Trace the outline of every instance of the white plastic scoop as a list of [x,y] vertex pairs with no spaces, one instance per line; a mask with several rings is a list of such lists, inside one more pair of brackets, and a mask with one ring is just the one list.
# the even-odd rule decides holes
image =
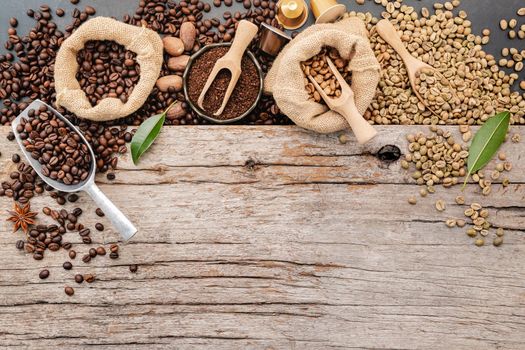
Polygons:
[[[135,227],[129,220],[104,194],[97,186],[94,181],[96,165],[95,155],[90,145],[81,132],[66,118],[50,106],[39,100],[35,100],[23,111],[19,115],[16,119],[12,121],[12,128],[18,143],[25,157],[29,163],[44,182],[56,189],[63,192],[74,192],[83,191],[87,192],[109,219],[124,241],[129,240],[138,231]],[[32,157],[30,153],[26,150],[20,137],[16,129],[22,118],[29,119],[28,115],[28,111],[32,109],[37,110],[41,105],[45,105],[49,111],[53,112],[57,118],[61,119],[70,129],[78,134],[89,150],[91,158],[91,164],[88,177],[83,181],[75,185],[67,185],[47,177],[42,174],[42,167],[40,163]]]

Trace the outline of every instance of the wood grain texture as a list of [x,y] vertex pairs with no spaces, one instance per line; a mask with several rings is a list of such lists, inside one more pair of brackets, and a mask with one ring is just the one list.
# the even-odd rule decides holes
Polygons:
[[[514,167],[508,175],[512,183],[507,189],[495,183],[492,196],[483,197],[476,185],[470,183],[464,193],[469,202],[478,201],[491,210],[490,222],[506,229],[504,246],[476,248],[461,228],[447,229],[443,220],[462,217],[463,208],[453,203],[460,186],[450,189],[439,188],[436,194],[420,199],[415,207],[407,204],[407,196],[417,195],[418,188],[397,162],[386,164],[375,157],[379,148],[389,143],[406,149],[405,134],[427,130],[423,127],[379,127],[380,134],[370,145],[358,146],[351,136],[348,144],[340,144],[336,135],[318,135],[293,127],[166,127],[153,147],[135,168],[126,154],[120,162],[116,180],[111,184],[101,175],[98,180],[102,189],[140,229],[134,241],[122,246],[119,260],[100,257],[85,265],[77,256],[72,272],[61,268],[68,255],[63,251],[48,254],[40,263],[13,247],[22,234],[13,234],[3,218],[0,223],[0,348],[48,348],[81,349],[93,344],[105,349],[450,349],[525,349],[525,163],[522,144],[505,143],[503,147]],[[82,193],[76,205],[86,209],[81,221],[92,227],[99,220],[106,225],[106,232],[93,232],[94,244],[108,244],[118,239],[106,218],[99,219],[88,196]],[[18,147],[5,139],[8,127],[0,127],[0,177],[4,179],[13,168],[9,157]],[[73,279],[75,273],[96,272],[96,283],[76,285]],[[31,201],[35,210],[54,203],[46,194]],[[433,208],[437,198],[447,201],[447,210],[441,213]],[[40,281],[37,273],[44,267],[52,271],[48,280]],[[65,284],[76,287],[73,298],[63,294]],[[12,201],[0,197],[0,208],[9,209]],[[139,272],[132,275],[127,266],[139,263]],[[80,257],[89,247],[74,244]],[[76,233],[66,234],[73,243],[80,242]],[[525,136],[525,127],[511,130]],[[455,135],[459,134],[456,127],[448,127]]]

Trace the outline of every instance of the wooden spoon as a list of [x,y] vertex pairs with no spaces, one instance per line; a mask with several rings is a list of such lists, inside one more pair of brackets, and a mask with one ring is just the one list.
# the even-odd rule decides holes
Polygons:
[[389,20],[384,19],[379,21],[376,27],[378,33],[400,56],[403,60],[406,67],[410,83],[413,91],[417,97],[425,107],[435,115],[439,117],[439,114],[434,111],[428,104],[426,100],[421,95],[416,85],[416,79],[423,70],[433,70],[436,75],[440,76],[440,80],[452,87],[452,85],[444,76],[431,66],[417,59],[408,52],[400,38],[396,30]]
[[200,108],[203,109],[203,101],[208,90],[219,72],[224,69],[230,70],[231,78],[228,86],[221,107],[213,115],[218,116],[222,114],[228,102],[241,74],[241,61],[244,53],[250,43],[257,33],[258,27],[254,24],[246,20],[241,20],[238,25],[234,40],[228,52],[216,62],[198,99],[197,103]]

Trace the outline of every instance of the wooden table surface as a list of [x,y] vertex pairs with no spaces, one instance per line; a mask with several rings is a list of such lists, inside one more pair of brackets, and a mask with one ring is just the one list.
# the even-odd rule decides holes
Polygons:
[[[13,233],[3,218],[0,225],[0,348],[80,349],[93,344],[105,349],[198,349],[525,349],[525,160],[522,143],[505,143],[503,147],[514,166],[509,187],[494,184],[492,196],[483,197],[475,184],[468,185],[464,193],[468,202],[478,201],[490,209],[492,225],[506,228],[505,243],[499,248],[488,245],[479,249],[461,228],[447,229],[443,220],[453,217],[461,218],[464,209],[452,200],[460,191],[460,186],[450,189],[439,187],[436,194],[420,199],[415,207],[407,203],[408,196],[417,194],[418,188],[397,162],[386,164],[374,156],[379,148],[390,143],[406,151],[405,133],[428,130],[424,127],[379,127],[380,134],[370,145],[358,146],[352,141],[342,145],[335,135],[319,135],[294,127],[166,127],[156,144],[135,168],[126,154],[119,164],[116,181],[111,184],[102,176],[97,180],[107,194],[140,229],[134,240],[122,246],[119,260],[99,257],[87,265],[76,259],[72,272],[61,268],[67,257],[66,251],[50,252],[39,262],[13,246],[23,233]],[[14,167],[9,156],[18,150],[15,143],[6,141],[7,127],[0,127],[0,176],[3,180]],[[95,207],[85,193],[76,205],[86,209],[81,220],[91,226],[100,219],[94,213]],[[108,244],[119,239],[105,218],[106,231],[91,233],[96,243]],[[76,285],[73,280],[74,273],[96,272],[97,280],[91,284]],[[46,194],[31,201],[36,211],[54,202]],[[438,198],[447,201],[447,211],[437,212],[433,205]],[[45,267],[51,271],[50,277],[42,282],[37,275]],[[75,286],[75,295],[69,298],[63,291],[65,285]],[[6,197],[0,198],[2,211],[13,204]],[[74,244],[80,256],[88,249],[82,244]],[[128,265],[140,264],[136,275],[129,272]],[[519,132],[525,139],[525,127],[512,127],[512,132]],[[78,243],[78,234],[68,233],[68,239]],[[448,127],[456,136],[458,127]]]

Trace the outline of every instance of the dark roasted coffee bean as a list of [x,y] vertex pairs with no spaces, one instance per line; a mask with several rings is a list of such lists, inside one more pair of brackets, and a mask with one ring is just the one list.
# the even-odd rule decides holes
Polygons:
[[16,18],[12,17],[13,18],[10,18],[9,22],[12,27],[17,27],[18,25],[18,20]]
[[76,283],[80,284],[81,283],[85,280],[84,279],[83,275],[79,274],[76,274],[74,278]]
[[111,259],[117,259],[119,256],[118,252],[111,252],[109,256],[110,256]]
[[118,252],[119,250],[119,246],[116,244],[111,244],[110,247],[110,251],[113,252]]
[[129,266],[129,268],[130,272],[135,273],[138,271],[138,266],[137,264],[133,264]]
[[45,269],[41,271],[40,270],[39,277],[40,279],[44,279],[48,278],[50,274],[49,270]]
[[76,216],[78,218],[82,213],[82,209],[80,208],[75,208],[74,210],[73,208],[72,214]]
[[90,229],[86,228],[83,229],[79,231],[79,235],[83,237],[86,236],[88,236],[90,233]]
[[105,230],[104,229],[104,225],[101,223],[96,223],[95,226],[96,230],[101,231]]
[[56,9],[56,12],[55,12],[58,17],[60,17],[64,16],[65,12],[62,8],[60,8]]
[[91,256],[88,254],[87,254],[83,256],[82,261],[85,263],[87,263],[91,261]]
[[97,256],[97,250],[95,248],[90,248],[89,251],[90,258],[91,257],[93,258]]
[[73,266],[71,262],[67,261],[63,263],[63,268],[66,270],[71,270]]
[[19,239],[16,243],[16,248],[20,250],[24,249],[24,241],[20,240]]
[[97,208],[95,212],[97,216],[102,217],[106,216],[105,215],[103,211],[99,208]]
[[82,237],[82,242],[85,244],[90,244],[92,243],[92,239],[88,236],[84,236],[86,237]]
[[78,4],[80,1],[81,0],[70,0],[70,3],[74,5]]
[[12,157],[12,162],[15,163],[19,163],[21,159],[19,155],[17,154],[13,154]]
[[70,296],[74,295],[74,289],[72,287],[67,286],[64,290],[66,295]]
[[[67,250],[71,249],[72,245],[70,242],[64,242],[62,245],[62,247],[66,250]],[[60,232],[60,227],[59,229],[59,234]]]
[[109,173],[106,175],[108,180],[111,181],[115,180],[115,177],[116,179],[115,173]]
[[70,194],[67,198],[68,201],[72,203],[76,202],[78,200],[79,196],[76,194]]

